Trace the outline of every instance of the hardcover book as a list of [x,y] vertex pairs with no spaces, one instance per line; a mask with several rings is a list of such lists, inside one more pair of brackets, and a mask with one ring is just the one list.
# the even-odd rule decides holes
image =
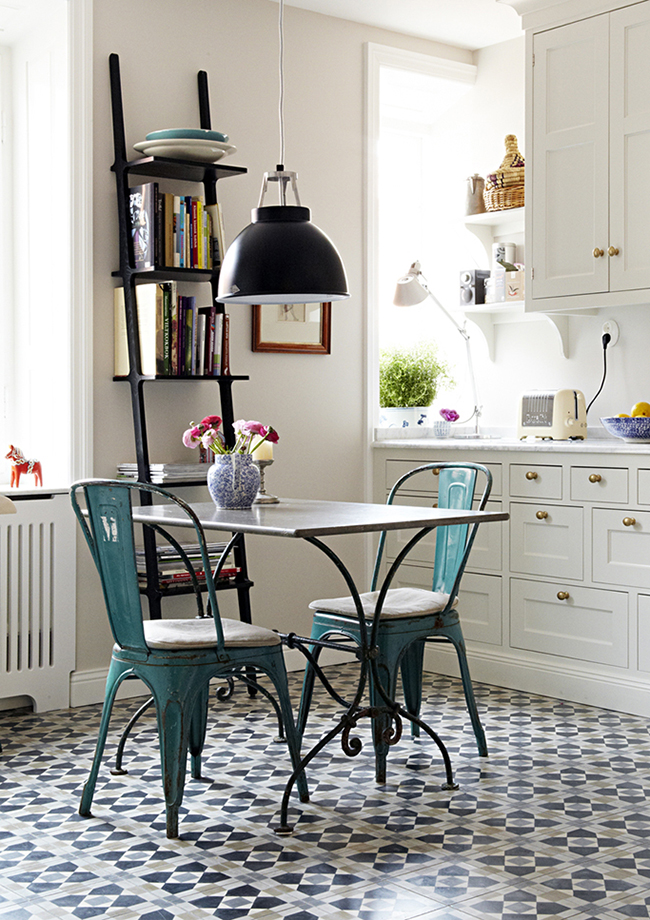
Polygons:
[[154,268],[156,264],[156,236],[158,209],[158,183],[148,183],[133,187],[129,191],[129,206],[134,265],[135,270],[143,270]]

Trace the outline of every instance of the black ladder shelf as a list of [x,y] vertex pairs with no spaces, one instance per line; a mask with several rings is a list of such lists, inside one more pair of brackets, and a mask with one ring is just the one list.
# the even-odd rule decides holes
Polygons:
[[[151,482],[149,453],[144,395],[144,384],[151,381],[211,380],[219,385],[221,412],[226,443],[234,444],[232,384],[249,377],[231,375],[182,377],[144,376],[141,371],[140,349],[135,290],[137,281],[174,280],[210,283],[211,299],[220,313],[224,312],[224,305],[217,302],[218,271],[168,267],[142,271],[135,270],[129,215],[129,188],[131,175],[196,182],[203,185],[206,205],[217,204],[216,184],[219,179],[245,174],[246,168],[187,160],[156,157],[146,157],[131,161],[127,159],[119,57],[112,53],[109,59],[114,148],[115,159],[111,169],[115,172],[119,231],[119,270],[112,275],[121,279],[124,293],[129,363],[129,375],[113,379],[128,381],[130,386],[138,478],[142,482]],[[148,599],[150,618],[161,617],[161,600],[166,595],[192,592],[192,586],[180,586],[163,590],[159,586],[155,536],[149,528],[142,528],[147,576],[146,585],[142,590]],[[237,590],[240,618],[246,622],[251,622],[249,590],[252,584],[248,577],[244,537],[234,547],[235,563],[239,570],[233,582],[216,583],[220,589],[233,587]],[[198,96],[201,128],[211,129],[207,72],[198,71]],[[142,493],[142,504],[152,504],[151,493]],[[188,482],[175,482],[174,486],[197,484]]]

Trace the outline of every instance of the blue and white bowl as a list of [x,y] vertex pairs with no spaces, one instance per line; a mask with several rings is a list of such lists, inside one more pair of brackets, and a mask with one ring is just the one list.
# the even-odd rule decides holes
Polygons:
[[627,442],[634,443],[650,443],[650,417],[640,416],[635,417],[608,417],[599,419],[603,426],[609,433]]

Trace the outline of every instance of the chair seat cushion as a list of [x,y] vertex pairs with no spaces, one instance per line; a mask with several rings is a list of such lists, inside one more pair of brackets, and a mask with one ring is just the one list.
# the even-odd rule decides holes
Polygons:
[[[449,594],[414,588],[396,588],[388,590],[381,613],[381,618],[400,618],[422,616],[443,611],[449,602]],[[309,605],[310,609],[357,618],[357,611],[352,596],[316,600]],[[366,619],[372,619],[379,595],[378,591],[362,593],[360,597]],[[452,607],[456,607],[459,599],[455,598]]]
[[[175,649],[204,648],[217,645],[215,623],[211,617],[202,619],[164,619],[144,621],[143,625],[146,642],[149,648],[158,649]],[[225,647],[255,647],[277,645],[281,643],[279,635],[269,629],[235,620],[222,618]]]

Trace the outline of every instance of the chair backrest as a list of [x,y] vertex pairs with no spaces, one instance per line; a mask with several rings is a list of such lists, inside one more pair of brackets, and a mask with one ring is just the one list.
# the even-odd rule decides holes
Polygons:
[[[387,504],[393,504],[406,484],[413,476],[429,472],[438,479],[438,497],[437,506],[444,509],[471,510],[473,505],[478,473],[482,474],[485,480],[478,504],[478,510],[484,510],[492,488],[492,475],[484,465],[469,463],[430,463],[416,468],[403,475],[393,486],[387,500]],[[436,536],[432,590],[452,595],[456,592],[479,525],[458,524],[439,527],[434,531]],[[372,590],[376,590],[386,541],[385,531],[380,537],[372,583]]]
[[[191,521],[201,553],[207,588],[217,633],[217,646],[223,646],[223,637],[214,584],[210,571],[210,563],[203,528],[192,510],[183,500],[161,488],[144,483],[109,480],[86,480],[72,484],[70,493],[71,501],[99,573],[111,629],[116,643],[124,649],[148,652],[142,622],[142,612],[135,552],[134,526],[132,514],[132,498],[135,492],[138,498],[145,493],[155,493],[178,506]],[[172,539],[163,528],[153,525],[153,529],[167,539]],[[83,495],[84,509],[79,502],[79,494]]]

